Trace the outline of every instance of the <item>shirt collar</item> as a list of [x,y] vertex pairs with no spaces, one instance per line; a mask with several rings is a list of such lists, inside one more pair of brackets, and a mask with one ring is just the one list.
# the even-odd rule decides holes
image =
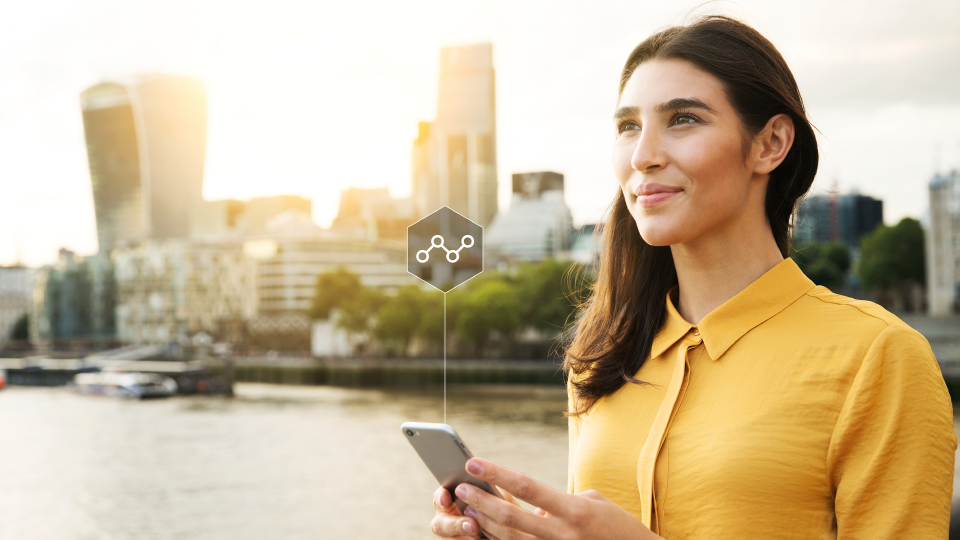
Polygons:
[[[709,356],[716,361],[737,341],[749,331],[782,311],[815,286],[790,258],[786,258],[740,292],[706,315],[697,326]],[[665,319],[654,340],[651,350],[651,358],[656,358],[684,336],[695,326],[683,319],[672,303],[672,291],[667,294]]]

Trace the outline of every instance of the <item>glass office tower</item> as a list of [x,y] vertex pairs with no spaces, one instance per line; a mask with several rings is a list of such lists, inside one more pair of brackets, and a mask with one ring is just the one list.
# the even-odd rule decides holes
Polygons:
[[122,242],[149,239],[183,238],[189,236],[191,211],[202,199],[206,133],[206,98],[203,82],[185,77],[143,76],[130,81],[101,83],[81,92],[81,103],[94,198],[100,252],[106,253]]

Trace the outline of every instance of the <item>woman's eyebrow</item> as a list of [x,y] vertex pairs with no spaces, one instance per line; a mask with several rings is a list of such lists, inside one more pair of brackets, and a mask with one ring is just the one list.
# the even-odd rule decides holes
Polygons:
[[630,117],[634,117],[639,116],[640,111],[640,107],[630,106],[625,106],[617,109],[614,114],[614,120],[619,120],[623,118]]
[[[667,102],[658,105],[654,108],[657,113],[661,113],[683,109],[701,109],[717,115],[717,111],[699,99],[695,98],[675,98]],[[636,117],[640,115],[640,108],[635,106],[626,106],[618,108],[614,114],[614,120],[618,120],[629,117]]]
[[675,98],[667,102],[659,104],[655,107],[656,112],[660,113],[682,109],[696,108],[705,110],[714,114],[716,114],[716,110],[697,98]]

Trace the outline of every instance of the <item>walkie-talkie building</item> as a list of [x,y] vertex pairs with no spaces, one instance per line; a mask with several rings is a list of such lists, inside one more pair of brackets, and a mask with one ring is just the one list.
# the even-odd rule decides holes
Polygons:
[[81,102],[95,206],[100,252],[108,252],[121,242],[151,239],[183,238],[189,235],[191,211],[202,199],[206,130],[206,96],[202,82],[187,77],[145,76],[131,81],[101,83],[81,92]]
[[486,226],[497,212],[496,106],[495,101],[495,78],[491,43],[441,49],[441,56],[437,116],[433,123],[420,123],[418,136],[413,149],[413,195],[420,215],[427,215],[442,206],[447,206],[482,226]]

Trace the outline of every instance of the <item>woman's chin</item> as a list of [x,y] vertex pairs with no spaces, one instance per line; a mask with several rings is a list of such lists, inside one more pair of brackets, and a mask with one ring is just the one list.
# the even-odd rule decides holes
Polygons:
[[648,244],[652,246],[669,246],[684,243],[690,239],[689,234],[684,234],[680,231],[676,230],[666,230],[658,228],[639,228],[640,237]]

